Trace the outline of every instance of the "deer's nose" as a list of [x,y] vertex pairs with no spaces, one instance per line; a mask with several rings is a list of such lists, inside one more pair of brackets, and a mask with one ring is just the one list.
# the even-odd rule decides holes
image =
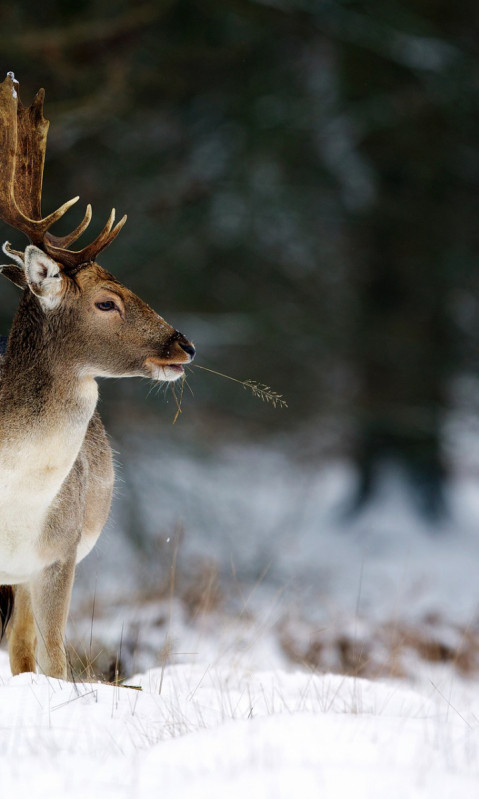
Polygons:
[[195,348],[192,344],[179,341],[180,342],[178,342],[182,349],[190,356],[191,360],[193,360],[195,356]]

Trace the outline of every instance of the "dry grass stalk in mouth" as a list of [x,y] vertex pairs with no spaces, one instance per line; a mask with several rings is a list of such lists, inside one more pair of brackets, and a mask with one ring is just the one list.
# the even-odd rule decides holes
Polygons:
[[250,379],[246,380],[241,380],[209,368],[202,366],[198,364],[194,364],[194,368],[200,369],[242,385],[244,389],[249,389],[255,397],[259,398],[264,402],[272,404],[276,408],[287,408],[288,406],[286,401],[281,394],[277,393],[265,384]]

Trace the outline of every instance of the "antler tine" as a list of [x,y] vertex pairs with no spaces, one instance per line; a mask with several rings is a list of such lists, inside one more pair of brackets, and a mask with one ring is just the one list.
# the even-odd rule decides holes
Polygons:
[[45,243],[45,237],[49,227],[59,220],[67,211],[70,207],[78,201],[78,196],[69,200],[45,218],[38,220],[34,220],[27,217],[15,208],[17,212],[16,216],[11,215],[10,219],[4,219],[9,223],[26,234],[30,239],[32,243],[40,247],[44,247]]
[[71,269],[90,262],[115,239],[125,223],[128,215],[124,215],[120,221],[112,228],[115,217],[115,209],[112,209],[109,217],[103,229],[97,237],[89,245],[78,251],[74,251],[52,246],[48,240],[45,241],[45,249],[52,257],[58,260],[65,265],[67,271]]
[[73,198],[65,203],[45,218],[38,220],[31,219],[23,214],[18,208],[13,197],[10,197],[10,207],[7,213],[3,207],[0,212],[1,218],[10,225],[24,233],[29,237],[32,243],[40,247],[44,247],[44,239],[49,227],[61,218],[72,205],[78,201],[79,197]]
[[82,221],[70,234],[63,236],[56,236],[47,231],[46,238],[53,246],[60,248],[65,248],[78,239],[89,225],[92,217],[92,208],[90,204],[88,204]]
[[40,220],[27,220],[33,225],[35,230],[42,236],[42,241],[44,235],[52,225],[60,219],[66,212],[73,205],[79,200],[79,196],[77,196],[67,201],[57,209],[46,217]]

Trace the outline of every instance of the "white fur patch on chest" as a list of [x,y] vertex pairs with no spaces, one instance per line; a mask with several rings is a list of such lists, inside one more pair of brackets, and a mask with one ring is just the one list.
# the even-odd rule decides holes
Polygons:
[[24,582],[47,565],[42,556],[38,545],[50,508],[73,465],[83,441],[85,429],[81,425],[43,437],[30,435],[24,441],[0,445],[0,584],[13,584]]

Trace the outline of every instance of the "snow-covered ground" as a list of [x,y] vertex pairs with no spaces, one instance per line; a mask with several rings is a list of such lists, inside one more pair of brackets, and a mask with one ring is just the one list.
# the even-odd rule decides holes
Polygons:
[[[316,669],[367,676],[400,676],[413,678],[421,661],[453,663],[462,674],[479,675],[479,481],[474,470],[457,473],[448,486],[448,516],[441,522],[430,523],[419,515],[412,490],[398,469],[385,465],[375,499],[356,516],[348,513],[358,476],[348,461],[307,462],[287,454],[301,449],[288,442],[208,446],[175,438],[160,442],[131,434],[122,442],[124,469],[120,471],[119,492],[112,521],[78,575],[76,595],[84,619],[78,628],[81,641],[93,637],[117,650],[122,637],[124,654],[137,648],[132,667],[143,669],[158,665],[167,635],[173,640],[173,652],[196,652],[193,661],[216,662],[221,651],[248,651],[257,666],[271,667],[270,660],[258,655],[258,641],[274,639],[284,658],[275,658],[275,666],[284,666],[284,659]],[[145,552],[129,542],[124,530],[133,524],[145,530]],[[173,576],[174,619],[169,623],[171,613],[170,586]],[[214,622],[205,617],[214,610]],[[90,601],[96,595],[95,613]]]
[[[474,799],[479,795],[479,492],[474,474],[461,475],[449,485],[449,517],[438,527],[420,519],[400,473],[385,468],[377,499],[355,518],[346,513],[356,477],[349,463],[329,463],[315,470],[273,446],[216,447],[213,455],[194,447],[148,444],[132,438],[112,521],[93,552],[79,570],[69,629],[70,661],[76,681],[66,683],[35,675],[10,676],[6,654],[0,650],[0,796],[97,797],[182,799],[316,797],[320,798]],[[114,674],[117,664],[129,687],[94,682],[91,673]],[[147,530],[146,546],[138,548],[125,533],[133,521]]]
[[436,684],[414,690],[394,681],[372,682],[351,677],[279,671],[249,671],[242,668],[177,665],[132,676],[128,688],[88,682],[69,683],[29,674],[10,677],[5,654],[0,653],[0,795],[48,799],[111,797],[118,799],[185,799],[243,798],[278,799],[295,796],[305,799],[339,799],[350,796],[367,799],[433,797],[437,799],[477,797],[479,789],[479,699],[476,689],[443,676]]

